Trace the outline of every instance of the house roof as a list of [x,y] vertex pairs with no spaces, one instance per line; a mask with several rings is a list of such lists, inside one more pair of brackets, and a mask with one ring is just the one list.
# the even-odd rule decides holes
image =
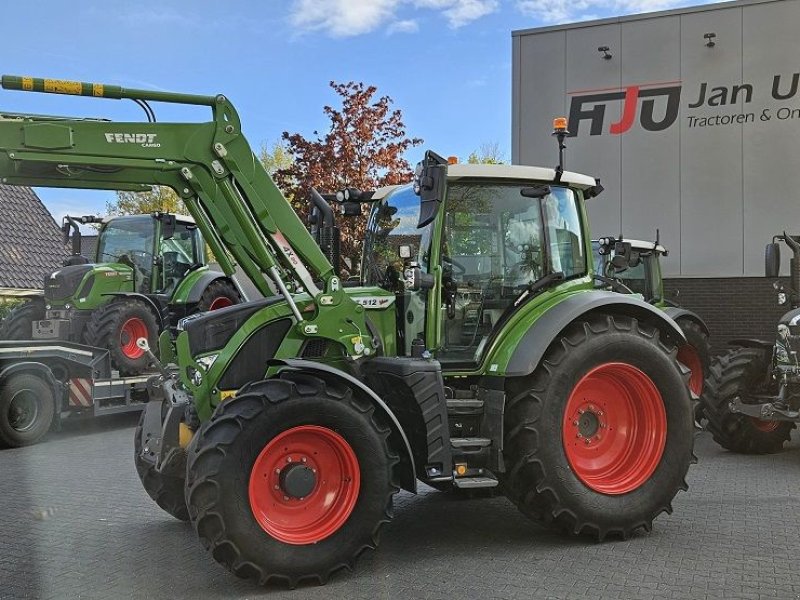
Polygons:
[[81,255],[89,259],[90,261],[94,261],[97,250],[98,235],[89,235],[83,234],[81,237]]
[[52,216],[32,189],[27,187],[0,185],[0,223],[3,227],[0,231],[0,288],[33,289],[42,289],[45,276],[56,270],[62,265],[66,252],[60,229]]

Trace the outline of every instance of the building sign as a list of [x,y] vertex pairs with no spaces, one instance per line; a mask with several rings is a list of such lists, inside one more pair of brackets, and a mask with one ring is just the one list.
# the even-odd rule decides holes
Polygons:
[[[800,119],[800,104],[793,105],[789,102],[797,97],[800,84],[800,73],[794,73],[789,77],[779,74],[773,76],[771,89],[759,89],[748,83],[712,87],[708,82],[702,82],[696,89],[686,90],[681,81],[640,84],[617,88],[571,92],[571,97],[568,128],[572,137],[588,130],[589,135],[596,136],[605,134],[618,135],[625,134],[638,122],[642,129],[653,132],[663,131],[673,126],[678,120],[682,103],[684,107],[684,117],[689,128],[701,128],[771,121],[775,119],[780,121]],[[607,118],[606,108],[621,103],[621,117],[615,121]],[[746,109],[741,112],[729,110],[741,102]],[[764,106],[764,99],[774,100],[781,104]]]

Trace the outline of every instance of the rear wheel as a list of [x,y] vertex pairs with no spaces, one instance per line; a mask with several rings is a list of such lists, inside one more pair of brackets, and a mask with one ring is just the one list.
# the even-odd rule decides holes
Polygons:
[[55,403],[52,389],[45,380],[33,373],[17,373],[7,377],[0,386],[0,445],[8,447],[17,447],[31,445],[40,440],[48,431],[52,423],[55,412]]
[[141,455],[142,451],[141,434],[147,408],[143,411],[135,432],[134,447],[135,447],[134,460],[136,469],[144,489],[160,508],[181,521],[189,521],[189,515],[184,493],[185,483],[185,478],[157,472],[153,464],[143,459]]
[[32,322],[45,319],[45,306],[43,301],[39,299],[35,299],[19,305],[11,310],[0,326],[0,340],[27,340],[32,339]]
[[716,358],[711,365],[701,401],[703,412],[708,420],[707,428],[712,434],[715,441],[724,448],[736,452],[753,454],[772,453],[780,451],[795,425],[790,422],[765,420],[730,412],[729,403],[737,397],[746,402],[756,394],[764,396],[777,396],[778,387],[769,374],[771,360],[767,350],[755,348],[738,348]]
[[671,502],[678,491],[688,489],[684,477],[692,460],[693,429],[689,395],[676,361],[674,350],[660,341],[658,332],[629,318],[601,315],[572,324],[547,352],[544,359],[532,376],[511,381],[505,415],[505,457],[508,470],[503,481],[505,492],[524,514],[535,520],[554,524],[573,534],[586,534],[601,539],[611,534],[625,538],[638,528],[651,529],[652,520],[663,511],[671,512]]
[[216,280],[206,287],[197,306],[197,311],[211,311],[241,303],[240,295],[234,285],[228,281],[224,280]]
[[95,311],[85,329],[84,340],[89,345],[109,349],[112,365],[118,369],[121,375],[136,375],[146,371],[149,366],[149,358],[136,342],[141,337],[147,338],[150,347],[156,347],[159,330],[155,315],[144,303],[132,298],[113,302]]
[[388,441],[390,430],[371,403],[356,397],[349,388],[328,385],[318,379],[297,374],[285,375],[279,378],[245,386],[233,399],[220,405],[211,420],[203,425],[189,447],[187,497],[191,517],[202,544],[212,553],[213,557],[236,575],[260,581],[281,580],[294,587],[301,580],[324,582],[337,570],[351,567],[362,551],[376,547],[381,527],[392,518],[392,498],[398,488],[395,470],[399,460]]
[[677,360],[691,370],[689,384],[690,392],[698,399],[702,394],[705,379],[711,360],[711,349],[708,335],[697,322],[686,318],[677,319],[677,323],[685,335],[689,343],[679,346]]

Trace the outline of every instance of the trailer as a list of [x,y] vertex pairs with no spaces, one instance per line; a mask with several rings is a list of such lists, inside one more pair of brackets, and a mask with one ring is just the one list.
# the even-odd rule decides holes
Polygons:
[[112,370],[109,350],[65,341],[0,341],[0,447],[16,447],[35,444],[51,429],[59,430],[64,419],[87,418],[142,410],[147,403],[147,382],[152,374],[120,378],[118,371]]

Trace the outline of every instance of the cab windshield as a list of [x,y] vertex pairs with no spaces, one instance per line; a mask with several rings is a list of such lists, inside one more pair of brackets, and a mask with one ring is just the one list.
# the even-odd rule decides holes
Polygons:
[[410,185],[403,187],[387,196],[373,211],[368,222],[362,265],[362,280],[364,284],[380,286],[398,292],[403,270],[403,260],[399,256],[399,246],[410,246],[413,259],[427,272],[432,223],[418,230],[417,226],[420,208],[420,200]]

